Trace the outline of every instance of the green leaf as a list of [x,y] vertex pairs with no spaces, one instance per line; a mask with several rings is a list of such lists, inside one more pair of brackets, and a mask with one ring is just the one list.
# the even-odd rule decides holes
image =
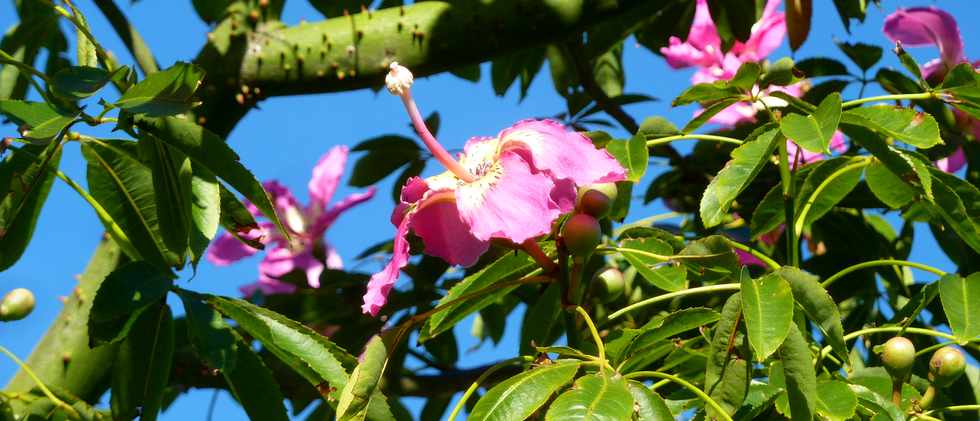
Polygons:
[[882,48],[877,46],[861,43],[853,43],[837,42],[837,46],[860,68],[864,71],[866,71],[875,65],[881,59],[883,52]]
[[190,186],[190,218],[191,226],[189,244],[192,264],[196,267],[210,242],[214,238],[221,220],[222,201],[220,192],[221,188],[214,174],[197,164],[192,164]]
[[518,78],[520,79],[520,98],[523,99],[526,95],[531,83],[543,64],[545,56],[545,48],[528,48],[494,59],[491,66],[491,79],[494,92],[499,96],[503,96]]
[[160,235],[167,248],[176,254],[179,265],[183,265],[185,252],[189,244],[191,209],[190,187],[191,177],[190,161],[183,155],[152,135],[146,134],[139,140],[140,154],[150,168],[155,202],[164,206],[156,206]]
[[865,178],[869,188],[878,199],[893,209],[899,209],[913,201],[916,197],[916,193],[915,189],[896,175],[885,165],[881,161],[875,160],[865,169]]
[[855,414],[857,406],[857,396],[847,383],[837,380],[820,380],[816,386],[816,408],[818,413],[832,421],[843,421],[851,419]]
[[587,420],[591,421],[608,420],[625,420],[630,418],[633,412],[633,397],[627,385],[627,381],[622,376],[613,376],[607,373],[592,374],[581,377],[575,381],[573,388],[559,395],[550,406],[545,416],[545,421],[556,420]]
[[[775,184],[757,205],[751,219],[750,226],[750,231],[754,240],[765,234],[769,233],[785,221],[785,205],[782,193],[782,184]],[[797,175],[801,171],[796,171]]]
[[111,80],[112,76],[109,72],[97,67],[71,66],[60,70],[51,77],[51,82],[50,89],[57,95],[73,100],[77,100],[89,97],[96,93]]
[[112,372],[112,391],[110,403],[114,419],[132,419],[139,415],[141,420],[152,421],[156,419],[161,407],[165,388],[167,387],[174,353],[174,340],[173,319],[169,306],[163,304],[158,307],[142,312],[127,337],[120,345],[116,355]]
[[290,236],[277,215],[268,194],[252,173],[239,161],[239,157],[221,138],[204,128],[186,119],[168,117],[164,118],[137,118],[137,125],[186,155],[197,165],[201,166],[226,182],[250,201],[269,219],[275,223],[281,235],[288,240]]
[[864,168],[868,163],[867,158],[859,157],[846,158],[842,157],[825,161],[808,176],[797,198],[798,202],[797,209],[806,210],[807,214],[799,216],[806,219],[797,219],[795,227],[798,232],[802,232],[802,228],[810,225],[828,212],[849,194],[859,183]]
[[227,232],[239,240],[255,249],[261,250],[265,247],[261,242],[243,237],[242,234],[247,233],[253,229],[258,229],[259,227],[253,216],[241,201],[221,183],[218,183],[219,188],[220,208],[220,224]]
[[649,160],[648,150],[646,144],[646,137],[641,134],[636,134],[627,141],[617,140],[610,141],[606,146],[607,151],[627,170],[627,180],[634,182],[638,182],[642,178],[646,171]]
[[[741,295],[737,293],[729,297],[722,309],[721,318],[712,331],[706,364],[704,390],[729,414],[733,414],[741,406],[747,395],[751,378],[751,367],[747,362],[750,356],[739,351],[746,351],[744,337],[738,328],[742,315],[742,302]],[[708,415],[718,418],[719,414],[712,407],[706,407]],[[744,276],[748,277],[747,272]]]
[[709,106],[705,108],[694,118],[686,124],[682,130],[683,133],[692,133],[706,123],[713,117],[730,106],[740,101],[738,98],[726,98],[713,103]]
[[603,53],[594,59],[594,68],[593,73],[596,85],[610,98],[620,97],[623,93],[623,86],[625,83],[625,75],[623,69],[622,57],[623,53],[623,43],[619,42]]
[[782,86],[786,86],[798,83],[801,79],[798,69],[795,68],[793,60],[788,57],[784,57],[767,65],[765,71],[759,83],[760,89],[766,88],[771,85]]
[[[446,296],[439,301],[438,308],[466,294],[482,289],[491,285],[516,279],[528,273],[537,266],[533,260],[525,255],[511,253],[487,265],[479,271],[465,278],[450,289]],[[484,295],[448,305],[448,307],[429,318],[420,330],[419,340],[424,341],[452,328],[456,324],[470,314],[480,310],[516,289],[518,285],[500,289]]]
[[353,371],[340,396],[336,411],[338,420],[363,420],[367,417],[369,404],[375,398],[379,381],[387,363],[387,352],[380,336],[374,336],[368,342],[358,365]]
[[144,80],[129,88],[114,105],[129,112],[155,117],[179,114],[190,110],[195,104],[191,101],[191,97],[199,86],[204,76],[204,71],[196,65],[182,62],[178,62],[173,66],[165,70],[150,74]]
[[737,197],[751,182],[769,160],[779,141],[783,141],[778,129],[767,125],[755,130],[746,141],[731,153],[732,157],[711,181],[705,191],[700,203],[700,215],[706,227],[712,227],[721,223],[728,214],[732,203]]
[[789,330],[784,342],[779,348],[778,356],[782,362],[782,369],[784,376],[787,395],[789,401],[790,419],[812,419],[816,408],[816,375],[813,365],[812,355],[806,340],[794,324],[790,323]]
[[925,195],[927,199],[932,200],[931,178],[927,165],[910,153],[887,143],[878,136],[864,127],[848,126],[847,130],[851,139],[869,151],[883,164],[896,175],[918,191]]
[[828,76],[849,76],[850,74],[844,64],[834,59],[823,57],[811,57],[795,63],[795,67],[804,73],[808,78]]
[[658,116],[651,117],[647,117],[640,125],[638,132],[643,134],[649,139],[669,136],[681,134],[681,132],[674,124],[664,117]]
[[[782,395],[782,388],[773,384],[771,378],[769,383],[763,383],[754,381],[750,384],[748,392],[741,406],[732,417],[736,420],[751,420],[756,419],[765,411],[772,407],[778,397]],[[773,365],[780,364],[777,360]]]
[[204,22],[208,23],[220,21],[224,15],[226,10],[235,0],[192,0],[193,6],[198,15]]
[[804,116],[797,114],[789,114],[783,117],[780,123],[780,129],[784,135],[806,150],[812,152],[830,154],[829,145],[840,121],[841,115],[841,98],[839,93],[832,93],[825,98],[811,115]]
[[348,379],[346,367],[352,367],[355,362],[353,357],[322,335],[305,326],[271,310],[255,305],[243,300],[217,296],[207,296],[207,302],[218,311],[237,322],[240,328],[263,344],[266,349],[308,381],[312,386],[320,388],[328,387],[333,389],[331,396],[336,398],[347,383]]
[[179,263],[176,255],[166,247],[162,240],[153,189],[151,171],[142,162],[138,161],[135,142],[108,140],[84,142],[81,147],[82,153],[88,163],[87,168],[87,177],[90,194],[98,201],[121,228],[139,253],[138,257],[161,267],[165,267]]
[[933,192],[936,205],[929,208],[941,216],[946,225],[950,228],[972,249],[976,252],[980,254],[980,228],[968,212],[964,202],[958,194],[944,182],[938,182],[933,184]]
[[741,64],[733,77],[727,81],[728,85],[743,91],[748,91],[756,84],[762,71],[761,66],[757,63],[749,61]]
[[694,307],[678,310],[643,327],[627,353],[642,353],[650,347],[655,345],[664,340],[686,331],[710,324],[720,319],[720,314],[713,310],[701,307]]
[[662,397],[641,383],[630,379],[628,386],[633,398],[634,406],[636,409],[636,419],[639,421],[669,421],[674,420],[674,416],[670,411]]
[[527,315],[521,328],[520,355],[529,355],[533,353],[532,341],[538,346],[550,345],[551,331],[561,314],[562,289],[560,284],[556,282],[547,286],[543,293],[539,295],[533,305],[529,306]]
[[800,306],[809,319],[813,321],[835,353],[845,362],[850,358],[843,337],[843,329],[840,312],[834,300],[821,285],[818,277],[791,266],[783,266],[776,273],[789,283],[794,299]]
[[244,341],[238,334],[232,331],[236,341],[235,366],[228,370],[222,370],[221,373],[228,384],[231,392],[242,406],[250,419],[254,420],[283,421],[289,421],[283,401],[283,397],[276,379],[262,360],[252,349],[249,343]]
[[875,80],[885,91],[896,94],[915,93],[923,92],[922,87],[916,81],[909,78],[904,74],[894,70],[886,68],[880,68],[875,75]]
[[63,114],[46,103],[15,100],[0,100],[0,113],[8,117],[11,121],[25,128],[21,132],[22,138],[38,141],[47,141],[55,137],[71,124],[74,119],[73,116]]
[[60,163],[62,149],[53,144],[47,146],[35,145],[25,145],[17,149],[11,148],[4,159],[0,161],[0,271],[6,270],[20,259],[33,236],[39,215],[53,184],[55,171]]
[[710,0],[708,4],[711,18],[715,25],[718,35],[721,39],[723,50],[728,50],[733,44],[735,40],[746,42],[751,35],[753,25],[760,16],[760,10],[754,0]]
[[351,151],[366,151],[367,153],[358,159],[355,165],[349,181],[350,186],[363,187],[373,184],[389,175],[399,168],[420,159],[421,155],[421,150],[414,140],[400,136],[389,135],[367,140],[354,147]]
[[939,294],[950,328],[955,336],[963,342],[980,337],[980,271],[964,278],[954,274],[943,276],[939,281]]
[[703,283],[729,282],[731,280],[737,280],[741,267],[738,258],[731,247],[727,238],[719,235],[712,235],[689,242],[677,255],[684,258],[680,260],[687,268],[689,273],[693,274],[692,281]]
[[889,400],[863,386],[850,383],[849,387],[855,394],[860,405],[867,407],[876,415],[875,420],[880,420],[903,421],[906,419],[902,410]]
[[740,98],[742,94],[738,88],[731,86],[725,81],[718,81],[711,83],[705,83],[697,84],[688,88],[672,102],[672,106],[677,106],[684,105],[696,102],[703,103],[708,103],[721,100],[728,98]]
[[113,342],[126,337],[131,327],[148,306],[164,298],[172,285],[172,275],[142,260],[124,264],[109,274],[101,284],[94,298],[88,321],[89,347]]
[[647,238],[629,239],[622,241],[619,250],[623,256],[637,271],[645,279],[658,288],[668,291],[677,291],[687,287],[686,269],[682,266],[669,261],[670,257],[674,254],[673,248],[668,244],[653,237]]
[[899,58],[901,64],[919,81],[924,81],[924,79],[919,65],[905,50],[899,42],[893,50]]
[[237,340],[233,331],[225,322],[220,315],[203,301],[205,297],[195,293],[181,289],[177,291],[185,309],[187,324],[187,337],[199,356],[211,367],[224,372],[233,370],[235,365],[236,347]]
[[577,361],[561,361],[540,366],[524,372],[499,383],[488,391],[477,403],[470,413],[469,420],[478,421],[517,421],[524,420],[536,411],[559,389],[571,380],[578,370],[581,363]]
[[883,135],[919,148],[925,149],[943,143],[937,122],[931,115],[908,108],[884,105],[861,107],[845,111],[840,121],[865,126]]
[[763,361],[780,347],[790,330],[793,318],[793,295],[789,283],[777,274],[770,274],[758,280],[754,280],[749,277],[743,277],[741,284],[742,305],[749,342],[758,361]]

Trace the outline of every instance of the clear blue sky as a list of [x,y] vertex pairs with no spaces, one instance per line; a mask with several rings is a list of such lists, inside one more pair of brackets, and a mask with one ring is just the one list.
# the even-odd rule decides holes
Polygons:
[[[388,133],[412,135],[400,101],[386,93],[366,91],[278,98],[265,101],[242,121],[229,138],[244,162],[261,179],[277,179],[293,189],[302,200],[306,199],[306,182],[317,159],[334,144],[353,145],[364,139]],[[25,358],[62,307],[57,297],[69,294],[75,283],[73,276],[82,270],[103,231],[92,210],[59,180],[53,189],[26,254],[14,267],[0,274],[0,294],[16,287],[30,287],[38,297],[37,310],[25,321],[0,324],[0,343]],[[564,110],[564,101],[555,94],[546,67],[534,82],[527,98],[519,102],[516,84],[503,99],[494,95],[487,76],[476,85],[447,74],[418,80],[413,91],[423,112],[439,111],[442,118],[439,138],[448,148],[459,148],[470,136],[494,134],[521,118],[550,116]],[[980,28],[972,24],[980,19],[980,9],[973,0],[935,2],[885,0],[882,9],[871,7],[865,24],[852,24],[852,34],[847,34],[829,1],[815,2],[813,30],[799,57],[828,56],[844,60],[832,40],[858,40],[887,47],[887,41],[880,33],[883,17],[899,6],[938,4],[953,14],[960,23],[968,57],[980,58]],[[194,58],[209,28],[197,18],[189,0],[143,0],[133,4],[124,0],[117,1],[147,41],[162,66]],[[653,95],[662,101],[626,108],[637,119],[662,114],[681,126],[691,116],[692,108],[670,109],[669,100],[687,86],[690,71],[672,71],[660,58],[629,40],[625,49],[626,92]],[[348,266],[371,272],[379,267],[375,262],[356,263],[352,260],[362,249],[390,237],[395,230],[387,223],[393,204],[389,197],[391,178],[379,184],[379,193],[373,201],[342,217],[327,233],[328,242],[337,247]],[[236,296],[238,286],[256,279],[257,257],[223,269],[204,263],[195,279],[181,282],[186,288]],[[464,368],[515,355],[520,318],[515,314],[501,343],[496,349],[487,344],[474,351],[466,351],[476,343],[469,335],[469,321],[463,322],[457,329]],[[165,420],[203,420],[212,391],[193,391],[181,397],[161,418]],[[90,0],[77,0],[103,44],[125,64],[133,60]],[[919,229],[911,258],[949,270],[954,269],[949,261],[942,255],[926,229]],[[289,0],[284,15],[284,22],[315,21],[323,18],[303,0]],[[61,169],[77,181],[85,182],[84,163],[75,145],[66,149]],[[247,419],[228,394],[219,395],[214,419],[229,420]],[[0,28],[5,29],[14,23],[13,1],[0,0]],[[0,359],[0,385],[6,382],[16,369],[10,361]],[[657,203],[633,210],[632,219],[664,211]],[[911,50],[922,61],[939,55],[935,48]],[[13,125],[0,126],[0,136],[16,136]],[[421,400],[405,400],[416,415],[421,407]],[[897,61],[887,51],[883,63],[898,68]],[[770,57],[790,55],[786,45]],[[337,194],[344,195],[358,190],[344,186]],[[489,65],[483,65],[483,75],[489,76]],[[844,97],[856,95],[856,91],[847,90]],[[613,135],[625,136],[622,130],[613,130]],[[650,173],[644,183],[654,179]],[[430,163],[429,173],[437,166]]]

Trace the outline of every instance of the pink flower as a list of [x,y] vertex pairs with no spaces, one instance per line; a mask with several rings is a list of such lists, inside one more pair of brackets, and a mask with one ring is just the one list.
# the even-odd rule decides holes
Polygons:
[[438,143],[425,126],[410,93],[411,72],[393,62],[387,81],[390,91],[402,98],[417,132],[434,157],[449,170],[428,178],[411,178],[402,188],[400,205],[393,211],[392,222],[397,228],[392,259],[382,271],[373,275],[367,287],[362,311],[375,316],[386,302],[388,294],[408,260],[407,234],[411,230],[422,240],[427,254],[439,257],[452,264],[470,266],[488,249],[491,239],[502,239],[517,244],[533,242],[535,238],[550,233],[553,222],[562,214],[574,208],[577,186],[623,180],[626,170],[606,151],[596,149],[590,140],[578,133],[568,131],[559,123],[548,120],[524,120],[502,131],[495,137],[470,138],[456,160]]
[[[375,194],[375,188],[351,195],[333,206],[328,205],[339,183],[348,155],[348,147],[338,145],[324,155],[315,167],[308,185],[310,204],[304,207],[298,202],[289,189],[274,180],[263,183],[272,198],[278,215],[291,233],[291,241],[287,241],[279,235],[271,222],[259,222],[259,228],[238,235],[253,240],[257,240],[270,247],[259,266],[259,278],[257,282],[240,288],[243,294],[250,297],[257,289],[266,294],[281,294],[295,292],[295,285],[280,281],[281,277],[295,270],[305,271],[308,285],[314,288],[319,288],[319,278],[324,268],[339,269],[343,267],[342,260],[333,248],[322,239],[326,231],[339,216],[352,207],[368,200]],[[245,257],[255,254],[257,250],[241,242],[229,233],[225,233],[214,242],[208,253],[208,260],[218,266],[225,266]],[[256,218],[261,215],[253,205],[247,204],[250,211]]]
[[[950,69],[957,65],[968,61],[963,52],[964,46],[955,18],[943,10],[931,6],[905,9],[900,9],[886,17],[883,32],[891,41],[908,46],[937,46],[940,51],[940,57],[929,62],[922,66],[923,77],[929,80],[941,80]],[[958,148],[951,155],[935,162],[936,166],[947,172],[956,172],[967,163],[962,148]],[[957,121],[976,137],[980,134],[980,121],[967,117],[957,110]],[[974,67],[980,66],[980,61],[974,61]]]

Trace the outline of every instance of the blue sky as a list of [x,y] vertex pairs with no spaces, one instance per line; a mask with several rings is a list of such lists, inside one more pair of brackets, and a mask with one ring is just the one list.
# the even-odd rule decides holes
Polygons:
[[[306,182],[317,159],[333,145],[353,145],[365,139],[389,133],[413,136],[400,101],[384,92],[363,91],[276,98],[264,101],[239,124],[229,139],[243,161],[261,179],[278,179],[306,201]],[[25,358],[62,307],[57,297],[69,294],[75,283],[73,276],[83,269],[103,230],[91,209],[66,185],[56,181],[26,255],[14,267],[0,274],[0,293],[16,287],[30,287],[38,296],[37,310],[23,322],[0,324],[0,343]],[[413,92],[424,115],[437,110],[441,116],[440,140],[449,148],[459,148],[470,136],[493,135],[521,118],[551,116],[564,110],[564,101],[555,93],[546,66],[534,81],[527,98],[520,102],[516,85],[503,98],[495,96],[489,82],[489,65],[482,65],[484,77],[477,85],[447,74],[417,80]],[[189,0],[143,0],[135,3],[117,1],[144,36],[162,66],[193,58],[204,41],[209,28],[196,17]],[[672,71],[660,57],[628,40],[625,50],[626,92],[653,95],[661,101],[626,107],[637,120],[659,114],[682,126],[690,116],[693,108],[671,109],[668,102],[689,84],[690,70]],[[338,249],[348,266],[371,272],[379,267],[378,262],[353,262],[353,257],[369,246],[390,237],[395,230],[387,223],[393,204],[389,198],[394,176],[380,183],[377,198],[342,217],[327,233],[327,240]],[[811,36],[797,58],[828,56],[844,60],[832,40],[859,41],[886,46],[888,41],[880,33],[883,17],[899,6],[934,5],[932,1],[884,1],[881,9],[871,6],[865,24],[852,23],[852,34],[846,33],[830,2],[816,2]],[[204,263],[193,281],[180,280],[185,288],[236,296],[238,286],[256,280],[257,257],[229,267],[220,268]],[[968,58],[980,56],[980,28],[965,23],[980,20],[980,10],[972,0],[937,2],[959,20]],[[469,367],[515,355],[520,319],[514,317],[501,344],[496,349],[487,344],[472,352],[463,351],[460,366]],[[96,35],[124,64],[133,60],[90,0],[78,0],[77,5],[86,13]],[[193,391],[179,399],[161,418],[165,420],[204,419],[212,391]],[[911,258],[948,270],[955,268],[939,251],[927,229],[919,229]],[[288,0],[283,21],[290,24],[323,18],[303,0]],[[75,145],[66,148],[61,170],[81,183],[85,178],[84,163]],[[216,419],[228,420],[247,419],[227,393],[217,399]],[[14,24],[13,2],[0,0],[0,29]],[[469,320],[457,327],[461,351],[476,344],[469,336]],[[661,204],[635,208],[631,220],[665,211]],[[16,369],[10,361],[0,359],[0,382],[6,382]],[[921,62],[939,55],[937,49],[919,48],[910,50]],[[887,50],[882,63],[893,68],[900,65]],[[0,126],[0,136],[15,136],[13,125]],[[770,58],[792,55],[785,45]],[[359,190],[344,185],[338,193],[339,197]],[[420,400],[405,401],[414,412],[420,410]],[[613,136],[625,136],[624,130],[612,130]],[[847,90],[844,97],[855,97],[856,90]],[[434,172],[438,164],[431,162],[427,172]],[[650,173],[644,183],[654,179]]]

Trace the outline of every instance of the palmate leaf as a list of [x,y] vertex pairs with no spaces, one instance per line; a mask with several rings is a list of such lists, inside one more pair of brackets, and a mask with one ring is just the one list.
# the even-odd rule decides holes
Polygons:
[[624,353],[628,355],[634,353],[643,353],[650,347],[678,334],[689,330],[708,325],[718,320],[721,316],[716,311],[701,307],[680,309],[661,318],[655,319],[640,329],[637,336]]
[[850,358],[843,337],[843,329],[840,312],[833,299],[820,284],[818,277],[793,267],[783,266],[776,273],[788,283],[792,291],[794,299],[800,306],[809,319],[813,321],[835,353],[845,362]]
[[718,174],[712,179],[704,193],[700,203],[700,215],[705,226],[712,227],[720,224],[727,215],[733,201],[751,182],[769,160],[779,141],[784,141],[778,129],[771,125],[766,125],[755,130],[742,145],[735,149],[731,154],[732,158]]
[[812,152],[830,154],[829,145],[841,118],[841,97],[838,92],[827,96],[810,115],[804,116],[797,114],[787,114],[780,122],[780,128],[783,134],[801,147]]
[[475,421],[515,421],[524,420],[536,411],[559,389],[570,381],[579,369],[581,362],[577,361],[559,361],[531,369],[508,379],[491,388],[477,403],[471,412],[468,419]]
[[817,382],[816,391],[816,405],[817,413],[834,421],[843,421],[851,419],[854,415],[857,407],[857,396],[847,383],[837,380],[821,380]]
[[627,171],[627,180],[634,182],[638,182],[646,172],[649,160],[648,149],[646,145],[646,137],[641,134],[636,134],[627,141],[619,140],[613,140],[606,144],[605,148]]
[[114,74],[119,74],[128,70],[124,65],[111,74],[105,70],[96,67],[72,66],[59,71],[52,76],[50,89],[57,95],[70,99],[75,100],[86,98],[95,94],[113,78]]
[[583,420],[628,420],[633,412],[634,399],[625,379],[620,376],[612,376],[607,373],[582,376],[575,381],[573,388],[559,395],[550,406],[545,416],[545,421]]
[[32,238],[40,212],[52,187],[55,171],[60,163],[61,149],[52,143],[46,147],[38,145],[26,145],[18,149],[11,149],[7,156],[0,162],[0,272],[14,265],[23,254]]
[[941,138],[937,122],[931,115],[908,108],[885,105],[861,107],[845,111],[841,116],[841,122],[863,126],[871,129],[883,135],[919,148],[927,149],[943,142]]
[[655,238],[624,239],[618,249],[626,260],[632,265],[643,278],[658,288],[668,291],[677,291],[683,289],[687,286],[686,269],[683,265],[679,265],[669,262],[669,258],[674,254],[673,248],[668,244]]

